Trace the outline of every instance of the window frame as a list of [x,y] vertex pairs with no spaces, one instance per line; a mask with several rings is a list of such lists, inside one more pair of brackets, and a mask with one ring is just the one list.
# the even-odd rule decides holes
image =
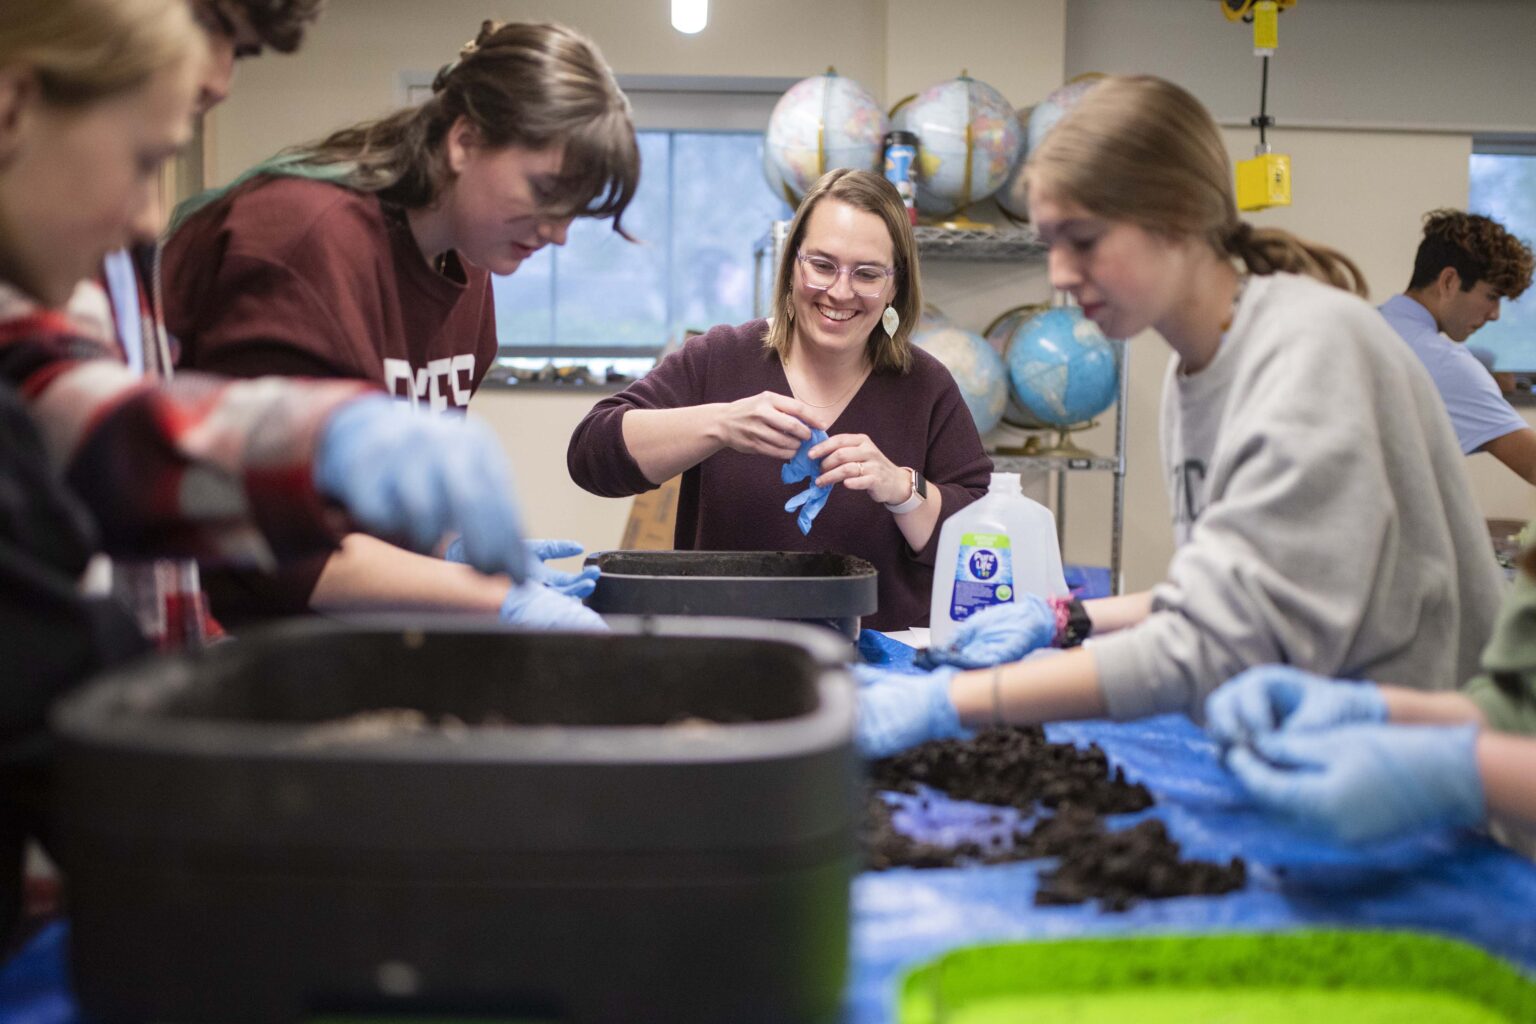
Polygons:
[[[1471,208],[1471,159],[1480,156],[1512,156],[1536,160],[1536,133],[1524,132],[1491,132],[1474,134],[1468,160],[1468,188],[1467,207]],[[1498,375],[1508,374],[1514,378],[1515,392],[1505,395],[1515,405],[1526,406],[1536,404],[1533,388],[1536,384],[1536,366],[1516,368],[1499,368]],[[1536,302],[1536,283],[1520,301]],[[1536,237],[1525,239],[1528,243],[1536,245]]]
[[[699,134],[764,134],[774,103],[798,78],[764,77],[619,75],[616,80],[629,98],[636,131]],[[665,339],[653,346],[601,345],[501,345],[496,360],[543,360],[556,367],[602,359],[629,359],[655,362],[667,344]],[[552,288],[558,300],[558,254],[552,269]]]

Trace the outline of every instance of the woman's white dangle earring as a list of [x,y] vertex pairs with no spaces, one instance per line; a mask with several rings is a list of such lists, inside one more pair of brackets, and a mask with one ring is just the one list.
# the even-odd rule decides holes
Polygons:
[[887,305],[882,315],[881,321],[885,333],[889,336],[893,338],[900,324],[900,317],[898,313],[892,305]]

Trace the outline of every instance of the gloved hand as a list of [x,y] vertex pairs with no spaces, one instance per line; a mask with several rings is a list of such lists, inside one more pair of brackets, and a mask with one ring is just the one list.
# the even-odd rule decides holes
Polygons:
[[383,395],[372,395],[343,404],[323,426],[315,455],[314,477],[317,490],[344,505],[360,528],[403,542],[418,551],[429,551],[444,534],[458,529],[464,535],[466,562],[484,573],[508,573],[519,582],[528,575],[528,562],[507,459],[492,431],[475,421],[425,414]]
[[1051,646],[1056,632],[1055,613],[1046,600],[1030,593],[1018,593],[1014,601],[989,607],[971,616],[959,625],[950,643],[946,647],[929,649],[929,657],[933,662],[971,668],[986,667],[1019,659],[1031,651]]
[[511,588],[500,609],[500,620],[507,624],[537,629],[608,632],[609,628],[599,615],[576,599],[536,582],[530,581]]
[[[583,566],[579,572],[573,573],[560,570],[547,565],[547,561],[577,556],[583,553],[584,547],[574,540],[546,540],[525,540],[529,561],[530,574],[529,578],[568,596],[583,600],[593,592],[601,572],[596,565]],[[463,537],[452,540],[442,555],[446,561],[464,563]]]
[[923,676],[878,670],[870,666],[858,666],[852,671],[859,684],[855,741],[861,752],[868,758],[887,757],[929,740],[971,737],[972,733],[960,725],[958,713],[949,696],[949,685],[957,670],[942,668]]
[[1334,680],[1285,665],[1266,665],[1247,669],[1210,694],[1205,703],[1206,729],[1223,746],[1249,742],[1254,737],[1276,732],[1299,732],[1359,723],[1385,723],[1389,713],[1379,688],[1372,683]]
[[[819,428],[813,428],[810,438],[802,442],[794,457],[781,467],[781,481],[786,484],[808,479],[814,480],[821,472],[820,461],[811,459],[808,454],[810,449],[828,439],[827,433]],[[790,498],[784,507],[786,512],[794,512],[798,509],[797,524],[803,535],[808,535],[814,520],[830,496],[832,486],[818,486],[813,483],[803,491]]]
[[1477,729],[1475,725],[1433,726],[1355,724],[1317,731],[1268,733],[1255,736],[1251,746],[1235,746],[1225,757],[1228,766],[1257,803],[1337,840],[1349,843],[1367,842],[1440,825],[1469,826],[1482,822],[1486,813],[1484,792],[1475,756]]

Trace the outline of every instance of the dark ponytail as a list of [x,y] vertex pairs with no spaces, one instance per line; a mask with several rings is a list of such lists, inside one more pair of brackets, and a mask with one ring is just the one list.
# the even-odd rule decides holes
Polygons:
[[318,142],[296,148],[288,155],[306,164],[348,165],[342,183],[409,209],[432,206],[447,180],[444,147],[449,130],[461,118],[468,120],[486,146],[539,149],[558,144],[564,145],[563,171],[553,216],[612,217],[615,230],[624,234],[620,221],[638,186],[640,159],[628,102],[595,45],[583,35],[561,25],[485,21],[478,35],[433,80],[433,95],[419,106],[339,131]]

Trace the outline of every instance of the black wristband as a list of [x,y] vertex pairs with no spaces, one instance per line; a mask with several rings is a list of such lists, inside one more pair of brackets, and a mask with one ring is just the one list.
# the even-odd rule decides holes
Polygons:
[[1067,602],[1067,616],[1065,626],[1061,631],[1059,648],[1069,648],[1079,646],[1092,634],[1092,621],[1082,601],[1074,597]]

